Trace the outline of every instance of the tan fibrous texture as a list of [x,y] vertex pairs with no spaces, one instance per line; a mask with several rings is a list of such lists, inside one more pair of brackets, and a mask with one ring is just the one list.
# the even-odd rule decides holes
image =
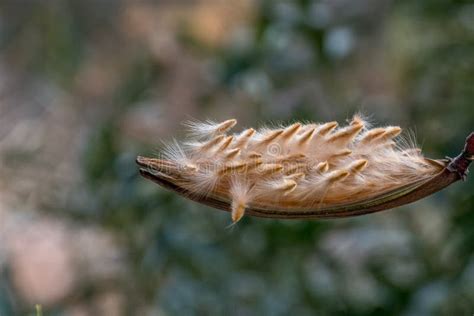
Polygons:
[[[190,138],[182,144],[176,142],[167,146],[161,161],[172,163],[175,170],[179,169],[179,178],[173,178],[174,182],[192,194],[208,196],[229,202],[232,206],[232,218],[234,222],[240,220],[249,206],[295,210],[322,208],[353,203],[370,199],[417,181],[427,180],[439,173],[443,166],[434,164],[423,156],[413,143],[400,136],[402,128],[394,126],[372,128],[360,115],[355,115],[346,126],[339,126],[337,122],[321,123],[295,123],[288,126],[280,126],[273,128],[247,129],[235,134],[227,134],[238,123],[233,119],[220,123],[210,122],[197,122],[187,123]],[[166,176],[167,164],[156,170]]]

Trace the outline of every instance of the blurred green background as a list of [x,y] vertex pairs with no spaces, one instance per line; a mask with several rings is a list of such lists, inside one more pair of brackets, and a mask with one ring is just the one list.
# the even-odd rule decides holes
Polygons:
[[192,118],[221,120],[236,117],[240,128],[273,122],[344,120],[359,110],[380,124],[396,124],[413,131],[424,152],[433,159],[456,155],[474,126],[474,6],[471,1],[453,0],[396,1],[384,0],[325,0],[261,1],[196,0],[192,1],[72,0],[52,1],[0,0],[0,315],[33,315],[35,304],[42,304],[45,315],[470,315],[474,314],[474,180],[455,185],[431,197],[399,209],[351,219],[324,221],[288,221],[247,218],[229,230],[229,214],[198,205],[165,191],[138,176],[134,160],[137,154],[155,156],[164,140],[183,137],[181,122]]

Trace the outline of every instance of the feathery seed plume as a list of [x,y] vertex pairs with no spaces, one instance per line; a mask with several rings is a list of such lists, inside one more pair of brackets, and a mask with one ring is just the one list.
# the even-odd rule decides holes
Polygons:
[[337,217],[363,214],[407,203],[432,193],[466,176],[469,163],[474,159],[474,133],[466,141],[466,147],[461,155],[450,161],[425,158],[412,142],[400,138],[401,128],[396,126],[370,128],[362,116],[356,115],[347,126],[339,127],[337,122],[304,124],[297,122],[287,127],[277,128],[248,129],[236,134],[225,134],[238,123],[233,119],[218,123],[212,121],[186,123],[190,133],[190,140],[181,145],[176,141],[166,146],[161,159],[139,157],[137,161],[143,175],[194,200],[230,211],[233,223],[238,222],[246,214],[269,217],[296,218],[319,217]]

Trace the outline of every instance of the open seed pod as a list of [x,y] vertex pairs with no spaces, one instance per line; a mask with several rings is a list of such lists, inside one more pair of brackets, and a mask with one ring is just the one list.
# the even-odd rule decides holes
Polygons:
[[347,126],[341,127],[335,122],[316,124],[296,123],[286,127],[253,129],[248,129],[236,134],[227,135],[228,131],[236,125],[236,120],[229,120],[222,123],[207,122],[201,123],[187,123],[191,138],[182,144],[176,142],[167,146],[161,158],[137,158],[141,175],[164,187],[190,199],[215,208],[231,212],[233,222],[240,220],[244,214],[261,217],[296,219],[349,217],[385,210],[412,202],[432,194],[461,179],[465,179],[470,162],[474,159],[474,133],[467,138],[465,147],[461,154],[454,159],[437,160],[425,158],[420,150],[400,136],[401,128],[393,126],[373,128],[357,114]]

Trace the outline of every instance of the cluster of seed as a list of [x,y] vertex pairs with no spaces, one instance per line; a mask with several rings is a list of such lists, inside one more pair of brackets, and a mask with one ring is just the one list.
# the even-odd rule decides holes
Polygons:
[[165,160],[171,161],[180,168],[180,185],[192,194],[211,195],[230,202],[232,206],[232,220],[237,223],[250,205],[263,207],[296,210],[342,205],[368,199],[416,181],[427,179],[440,171],[442,166],[435,161],[424,158],[418,149],[409,145],[400,138],[401,128],[396,126],[373,128],[360,116],[356,114],[347,126],[339,127],[337,122],[303,124],[297,123],[284,127],[255,129],[251,128],[230,136],[226,133],[238,123],[233,119],[221,123],[209,122],[192,122],[187,124],[190,131],[190,140],[182,144],[175,143],[167,147],[164,156]]

